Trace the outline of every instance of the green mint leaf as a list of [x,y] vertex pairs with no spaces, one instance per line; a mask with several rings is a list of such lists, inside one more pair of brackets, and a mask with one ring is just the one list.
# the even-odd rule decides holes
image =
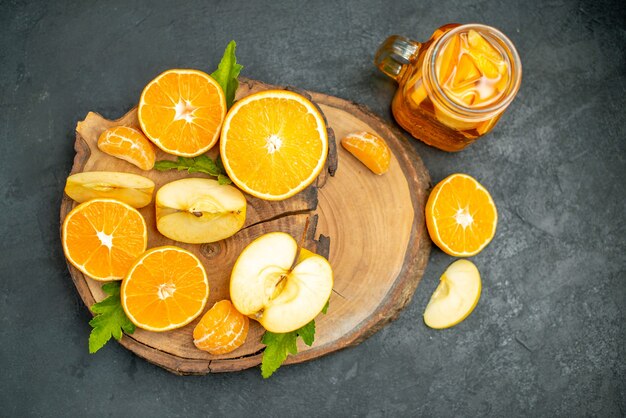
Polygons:
[[329,306],[330,298],[326,303],[324,307],[323,307],[321,312],[324,314],[326,314],[328,310]]
[[215,163],[218,168],[220,172],[225,173],[225,169],[221,158],[221,155],[218,155],[215,161]]
[[316,329],[314,320],[313,320],[307,324],[296,331],[306,345],[310,346],[314,343],[315,331]]
[[269,331],[265,332],[262,338],[262,343],[266,345],[262,358],[261,370],[263,378],[269,378],[282,364],[286,359],[289,354],[297,354],[297,339],[299,335],[307,346],[313,345],[315,330],[315,321],[313,320],[297,330],[287,333],[273,333]]
[[217,178],[220,185],[232,184],[226,173],[219,155],[215,161],[206,155],[201,155],[195,158],[183,157],[178,157],[176,161],[167,160],[163,160],[155,162],[154,168],[160,171],[165,171],[173,169],[180,171],[186,170],[189,173],[203,173]]
[[235,55],[236,49],[236,43],[234,40],[229,42],[225,50],[222,58],[216,70],[211,75],[220,85],[225,93],[227,108],[231,107],[234,101],[235,93],[238,87],[238,82],[237,78],[244,66],[237,64]]
[[205,155],[200,156],[196,157],[194,165],[198,168],[204,170],[214,176],[217,176],[222,173],[216,164],[212,159]]
[[156,161],[153,168],[159,171],[166,171],[172,169],[177,169],[179,165],[178,164],[177,162],[166,160],[162,160],[160,161]]
[[189,167],[193,166],[195,161],[194,162],[194,158],[185,157],[181,157],[179,156],[177,160],[179,164],[179,165]]
[[297,347],[296,343],[297,337],[296,331],[282,334],[266,331],[262,339],[262,343],[266,345],[266,349],[263,353],[261,368],[263,378],[269,378],[282,364],[286,359],[289,353],[293,354],[297,354]]
[[217,177],[218,183],[221,185],[228,185],[232,183],[231,179],[227,176],[222,174],[219,174]]
[[135,331],[135,326],[127,317],[122,307],[120,297],[120,282],[111,282],[103,285],[102,289],[109,295],[102,301],[92,305],[91,310],[95,315],[89,323],[93,328],[89,337],[89,352],[94,353],[104,346],[112,337],[118,340],[122,337],[122,331],[131,334]]

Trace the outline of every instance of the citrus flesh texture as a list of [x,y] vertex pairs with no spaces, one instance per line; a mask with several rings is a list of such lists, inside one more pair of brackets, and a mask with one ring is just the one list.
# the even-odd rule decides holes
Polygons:
[[196,347],[209,353],[215,355],[225,354],[233,351],[242,345],[245,341],[248,333],[249,325],[249,318],[237,311],[229,300],[222,300],[215,303],[212,308],[207,311],[195,328],[193,332],[194,343]]
[[79,205],[70,212],[65,219],[62,226],[62,242],[65,255],[69,262],[89,277],[99,281],[120,280],[124,277],[136,258],[145,251],[147,244],[147,230],[145,220],[137,210],[126,204],[112,199],[93,199]]
[[151,142],[147,139],[143,133],[136,129],[124,126],[117,126],[105,130],[100,136],[97,143],[98,148],[103,152],[115,157],[126,161],[134,165],[143,170],[150,170],[154,165],[156,157],[154,147]]
[[497,209],[491,196],[485,188],[473,178],[465,174],[453,174],[436,185],[429,196],[426,207],[426,221],[429,234],[434,243],[443,251],[450,255],[460,257],[468,257],[479,253],[491,241],[495,234],[497,223]]
[[151,81],[143,90],[138,107],[138,118],[144,134],[157,146],[167,153],[187,157],[195,157],[207,151],[217,143],[226,111],[226,104],[224,92],[218,83],[206,73],[197,70],[183,69],[173,69],[164,72]]
[[147,330],[160,332],[182,327],[192,321],[201,314],[206,304],[209,293],[209,285],[205,269],[196,256],[190,252],[181,248],[173,246],[165,246],[150,249],[138,258],[122,282],[120,294],[123,309],[128,317],[136,326]]
[[293,92],[278,90],[269,90],[250,95],[238,101],[227,114],[221,134],[220,149],[225,169],[232,181],[243,191],[256,197],[268,200],[282,200],[292,196],[301,191],[313,182],[324,166],[328,151],[328,140],[325,122],[321,113],[307,98]]
[[359,160],[375,174],[381,175],[388,171],[391,159],[391,152],[385,141],[379,136],[366,132],[356,132],[348,135],[341,140],[342,146]]

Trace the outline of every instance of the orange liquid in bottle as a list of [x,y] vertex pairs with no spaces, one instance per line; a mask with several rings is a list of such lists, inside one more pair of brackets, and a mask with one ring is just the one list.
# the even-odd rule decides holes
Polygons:
[[[416,137],[429,144],[448,151],[458,151],[492,129],[503,111],[479,113],[480,111],[498,104],[507,95],[511,79],[510,59],[497,45],[473,29],[468,31],[455,33],[438,48],[436,56],[420,55],[412,71],[407,74],[404,85],[394,98],[392,108],[396,121]],[[424,59],[434,60],[435,70],[434,79],[424,76],[423,71],[427,71],[429,62],[423,63]],[[446,27],[446,32],[452,28]]]
[[469,32],[457,34],[447,41],[435,60],[437,80],[448,98],[462,106],[470,107],[483,107],[495,104],[502,98],[509,81],[508,66],[504,56],[476,31],[470,29]]

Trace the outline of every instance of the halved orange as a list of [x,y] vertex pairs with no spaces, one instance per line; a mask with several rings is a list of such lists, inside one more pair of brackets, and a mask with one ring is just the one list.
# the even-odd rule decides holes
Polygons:
[[122,306],[128,317],[137,327],[152,331],[165,331],[181,327],[189,323],[202,313],[209,295],[209,285],[205,269],[197,257],[187,250],[174,246],[155,247],[141,255],[130,269],[123,281],[120,289]]
[[469,257],[477,254],[491,241],[495,234],[497,223],[497,209],[491,196],[485,188],[473,178],[465,174],[458,173],[449,176],[436,185],[429,197],[426,207],[426,222],[430,237],[441,250],[450,255],[460,257]]
[[100,136],[97,143],[98,148],[102,151],[110,155],[127,161],[143,170],[149,170],[153,168],[156,157],[154,148],[150,141],[146,138],[142,132],[132,128],[124,126],[117,126],[105,130]]
[[86,275],[98,281],[120,280],[124,277],[138,256],[145,251],[147,244],[147,232],[145,220],[137,210],[127,204],[111,199],[93,199],[79,205],[66,216],[62,228],[62,243],[65,255],[68,261]]
[[354,132],[341,139],[342,146],[353,155],[374,173],[378,175],[381,175],[388,171],[391,159],[391,152],[388,146],[384,140],[378,136],[367,132]]
[[213,307],[207,311],[195,328],[193,332],[194,343],[196,347],[209,353],[215,355],[225,354],[235,350],[245,342],[249,327],[249,318],[237,311],[229,300],[222,300],[215,303]]
[[244,191],[254,196],[268,200],[282,200],[292,196],[301,191],[313,182],[324,166],[328,152],[328,139],[324,118],[316,106],[303,96],[293,92],[281,90],[267,90],[250,95],[236,102],[227,115],[222,129],[220,147],[222,160],[226,171],[232,181]]
[[220,131],[226,112],[226,104],[224,92],[219,84],[209,75],[201,71],[189,69],[173,69],[164,72],[151,81],[143,90],[138,107],[138,117],[142,130],[151,141],[165,152],[179,156],[190,157],[197,156],[205,152],[215,145],[219,138]]

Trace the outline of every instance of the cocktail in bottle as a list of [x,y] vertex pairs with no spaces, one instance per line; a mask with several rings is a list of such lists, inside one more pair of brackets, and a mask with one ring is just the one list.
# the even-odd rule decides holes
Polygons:
[[518,91],[521,81],[521,65],[519,57],[512,43],[502,33],[491,27],[475,24],[461,25],[451,24],[439,28],[427,42],[421,44],[398,36],[389,37],[381,46],[376,56],[375,63],[386,74],[398,81],[399,86],[392,103],[392,110],[395,118],[400,125],[415,137],[428,144],[447,151],[459,151],[493,128]]

